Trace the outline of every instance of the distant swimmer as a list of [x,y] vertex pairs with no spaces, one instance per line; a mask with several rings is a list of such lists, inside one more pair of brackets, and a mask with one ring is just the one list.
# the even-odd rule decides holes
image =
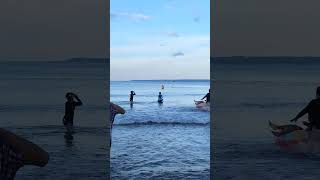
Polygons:
[[209,91],[201,100],[206,99],[206,102],[209,103],[210,103],[210,88]]
[[[75,107],[77,106],[81,106],[83,104],[82,102],[76,94],[69,92],[65,95],[67,102],[65,104],[65,114],[63,118],[63,124],[64,124],[66,128],[68,133],[70,133],[72,132],[74,116]],[[71,138],[73,137],[69,134],[66,135]]]
[[158,103],[163,103],[163,97],[161,93],[162,92],[159,92],[158,99]]
[[161,89],[163,90],[164,89],[164,85],[161,85]]
[[134,91],[130,91],[130,102],[133,102],[133,97],[136,95]]
[[0,150],[1,148],[0,154],[1,158],[0,159],[1,166],[0,167],[0,180],[13,180],[18,170],[22,167],[26,165],[33,165],[43,167],[48,163],[49,159],[49,154],[44,150],[35,144],[23,138],[18,136],[15,134],[4,129],[0,129]]
[[116,115],[119,114],[125,114],[125,110],[121,107],[120,106],[115,104],[111,102],[110,103],[110,146],[111,148],[112,135],[111,137],[112,133],[112,129],[115,118]]

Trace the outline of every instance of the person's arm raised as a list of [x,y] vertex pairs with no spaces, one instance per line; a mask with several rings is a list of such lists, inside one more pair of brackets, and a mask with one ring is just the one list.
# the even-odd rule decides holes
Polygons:
[[76,106],[80,106],[83,105],[83,104],[79,97],[75,94],[73,94],[75,99],[77,100],[76,105]]
[[294,122],[296,122],[299,118],[303,116],[307,113],[308,113],[312,105],[312,100],[305,108],[298,113],[296,117],[289,121]]

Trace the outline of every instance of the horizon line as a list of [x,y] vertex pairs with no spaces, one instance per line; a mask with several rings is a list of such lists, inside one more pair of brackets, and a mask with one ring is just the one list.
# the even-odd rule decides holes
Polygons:
[[125,80],[109,80],[112,81],[210,81],[210,77],[209,79],[141,79]]

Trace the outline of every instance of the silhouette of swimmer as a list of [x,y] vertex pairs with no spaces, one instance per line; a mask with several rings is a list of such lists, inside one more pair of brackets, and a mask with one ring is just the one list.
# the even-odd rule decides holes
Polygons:
[[317,128],[315,129],[320,129],[320,87],[317,87],[316,92],[316,98],[310,101],[306,107],[300,111],[296,117],[291,120],[291,122],[297,122],[298,119],[306,114],[308,114],[308,121],[310,122],[304,122],[303,121],[304,125],[308,126],[308,130],[312,130],[313,127]]
[[130,102],[133,102],[133,98],[135,94],[136,95],[134,91],[130,91]]
[[0,128],[0,165],[1,163],[0,170],[0,180],[13,180],[15,176],[17,171],[22,167],[26,165],[33,165],[43,167],[48,163],[49,159],[49,154],[41,148],[35,144],[6,130]]
[[206,102],[209,103],[210,103],[210,88],[209,91],[201,100],[206,99]]
[[81,106],[82,104],[82,102],[76,94],[69,92],[64,96],[66,97],[67,101],[65,104],[65,114],[63,118],[63,123],[65,126],[67,130],[67,132],[66,136],[68,136],[71,140],[72,138],[72,137],[70,133],[72,133],[73,124],[74,116],[75,107],[77,106]]
[[161,93],[162,92],[159,92],[158,99],[158,103],[163,103],[163,97]]
[[111,148],[112,134],[112,129],[115,118],[116,115],[119,114],[125,114],[125,110],[121,107],[119,105],[113,104],[115,103],[110,102],[110,146]]

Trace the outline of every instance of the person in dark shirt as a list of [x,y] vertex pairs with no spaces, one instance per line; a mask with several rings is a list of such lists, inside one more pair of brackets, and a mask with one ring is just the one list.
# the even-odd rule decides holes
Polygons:
[[65,110],[64,121],[64,125],[70,124],[73,125],[74,113],[76,105],[77,106],[81,106],[82,104],[82,102],[76,94],[68,92],[66,95],[67,102],[65,104]]
[[206,102],[209,103],[210,103],[210,88],[209,91],[201,100],[206,99]]
[[162,92],[159,92],[158,99],[158,103],[163,103],[163,97],[161,93]]
[[309,122],[303,122],[304,125],[308,126],[308,130],[312,130],[313,127],[320,129],[320,87],[317,87],[316,94],[316,98],[310,101],[306,107],[300,112],[299,112],[297,116],[291,120],[291,122],[295,122],[300,118],[306,114],[308,114],[308,118]]
[[130,94],[130,102],[133,102],[133,98],[135,94],[136,95],[134,91],[131,91]]

